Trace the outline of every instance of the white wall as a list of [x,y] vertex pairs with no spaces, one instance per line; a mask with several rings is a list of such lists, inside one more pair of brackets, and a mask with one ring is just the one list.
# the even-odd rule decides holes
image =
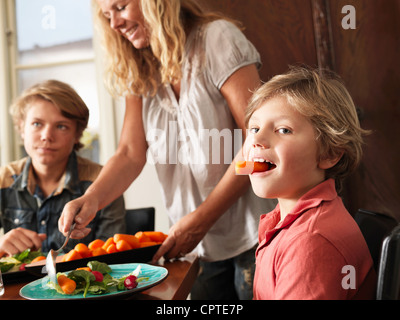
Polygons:
[[[161,196],[160,187],[154,165],[150,164],[146,164],[141,174],[133,183],[124,194],[126,208],[131,209],[145,207],[155,207],[156,214],[155,223],[155,230],[165,232],[163,233],[168,233],[169,227],[169,222],[164,203]],[[123,100],[118,100],[115,105],[116,124],[118,135],[121,133],[122,126],[125,108]]]
[[153,165],[147,163],[141,174],[125,193],[124,195],[126,207],[128,209],[146,207],[155,207],[156,212],[155,225],[155,230],[165,232],[163,233],[168,233],[169,227],[169,223],[164,204],[162,200],[157,176]]

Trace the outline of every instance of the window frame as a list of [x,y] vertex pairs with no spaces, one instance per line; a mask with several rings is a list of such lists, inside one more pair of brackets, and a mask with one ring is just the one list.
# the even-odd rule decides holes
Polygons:
[[11,26],[13,22],[9,11],[10,5],[10,0],[0,2],[0,13],[3,23],[1,26],[0,41],[0,61],[1,69],[4,70],[0,75],[0,144],[0,165],[2,166],[14,159],[13,155],[14,153],[13,143],[15,134],[13,128],[12,121],[8,111],[8,107],[12,100],[14,90],[13,85],[11,67],[12,62],[10,55],[10,43],[12,40],[12,30]]
[[103,57],[101,47],[95,31],[93,37],[93,46],[94,56],[90,58],[76,59],[66,59],[55,62],[32,64],[19,64],[17,60],[18,52],[16,18],[16,0],[6,0],[0,2],[0,16],[5,19],[1,19],[5,22],[0,26],[1,30],[0,37],[0,65],[4,71],[0,76],[0,148],[1,152],[0,167],[14,160],[21,158],[20,143],[20,139],[14,130],[12,120],[9,114],[9,108],[11,101],[17,97],[19,93],[18,82],[18,72],[21,70],[46,68],[50,67],[75,64],[86,62],[93,62],[95,66],[97,83],[96,83],[98,95],[99,107],[99,129],[100,163],[104,164],[115,152],[117,144],[116,119],[116,103],[107,91],[102,80],[102,76],[104,72],[102,60]]

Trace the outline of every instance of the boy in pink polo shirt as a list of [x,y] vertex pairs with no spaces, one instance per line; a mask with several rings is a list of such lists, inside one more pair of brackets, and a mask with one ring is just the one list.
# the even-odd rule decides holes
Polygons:
[[356,168],[362,157],[362,135],[368,133],[360,128],[355,107],[349,94],[337,76],[320,71],[303,68],[292,68],[288,73],[275,77],[255,92],[246,114],[246,122],[249,133],[244,146],[244,154],[247,161],[259,162],[258,171],[250,174],[253,190],[261,198],[278,198],[278,204],[274,211],[261,216],[259,228],[259,244],[256,254],[256,271],[254,281],[254,299],[374,299],[376,277],[368,247],[356,223],[346,209],[337,193],[341,188],[344,178]]

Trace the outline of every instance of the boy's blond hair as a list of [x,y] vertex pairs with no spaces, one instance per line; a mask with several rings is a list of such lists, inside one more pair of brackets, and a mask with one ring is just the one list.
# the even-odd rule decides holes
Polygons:
[[[63,116],[76,121],[77,125],[77,132],[80,137],[87,126],[89,117],[89,111],[86,105],[82,99],[72,87],[63,82],[55,80],[48,80],[35,85],[25,90],[13,103],[10,108],[10,112],[15,126],[18,131],[21,132],[21,125],[25,120],[30,104],[40,99],[53,103],[60,111]],[[75,150],[79,150],[84,146],[79,141],[74,147]]]
[[279,96],[285,97],[290,105],[310,120],[315,130],[319,153],[319,159],[333,159],[341,156],[340,161],[333,167],[326,171],[326,178],[335,178],[338,191],[342,188],[343,180],[356,169],[362,158],[363,135],[369,132],[361,128],[355,106],[351,97],[340,78],[335,73],[324,70],[301,67],[292,67],[287,73],[276,76],[256,90],[246,111],[246,127],[251,115],[269,99]]

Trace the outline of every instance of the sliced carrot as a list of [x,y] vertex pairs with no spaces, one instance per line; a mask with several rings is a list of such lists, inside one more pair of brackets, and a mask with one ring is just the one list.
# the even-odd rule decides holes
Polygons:
[[97,247],[99,248],[95,248],[92,252],[92,255],[93,257],[102,255],[107,254],[107,253],[108,252],[101,247]]
[[35,258],[30,262],[32,263],[44,260],[47,258],[44,256],[39,256]]
[[152,240],[143,232],[141,230],[139,233],[138,231],[135,235],[139,240],[139,242],[148,242]]
[[88,246],[83,243],[78,243],[74,248],[82,257],[83,258],[87,258],[92,256],[92,254]]
[[66,276],[61,274],[57,277],[57,281],[64,293],[69,295],[73,293],[75,291],[76,287],[76,282]]
[[73,249],[68,252],[68,253],[64,255],[62,260],[63,262],[76,260],[78,259],[82,259],[82,256],[74,249]]
[[95,249],[103,246],[104,245],[104,241],[100,239],[96,239],[89,243],[88,248],[91,250],[95,250]]
[[135,235],[125,234],[115,234],[113,238],[114,242],[116,243],[121,240],[125,240],[131,247],[131,249],[138,248],[139,246],[139,240]]
[[76,269],[77,270],[84,270],[90,272],[92,271],[90,267],[81,267]]
[[117,244],[113,243],[111,244],[107,247],[106,251],[108,254],[118,252],[117,247],[116,249],[116,245]]
[[151,246],[153,246],[159,244],[159,243],[152,241],[148,241],[146,242],[141,242],[140,244],[140,248]]
[[145,231],[144,233],[151,241],[158,242],[162,242],[166,239],[167,235],[162,232],[158,231]]
[[122,251],[131,250],[132,248],[127,241],[126,241],[122,239],[120,240],[116,243],[116,248],[118,251]]

